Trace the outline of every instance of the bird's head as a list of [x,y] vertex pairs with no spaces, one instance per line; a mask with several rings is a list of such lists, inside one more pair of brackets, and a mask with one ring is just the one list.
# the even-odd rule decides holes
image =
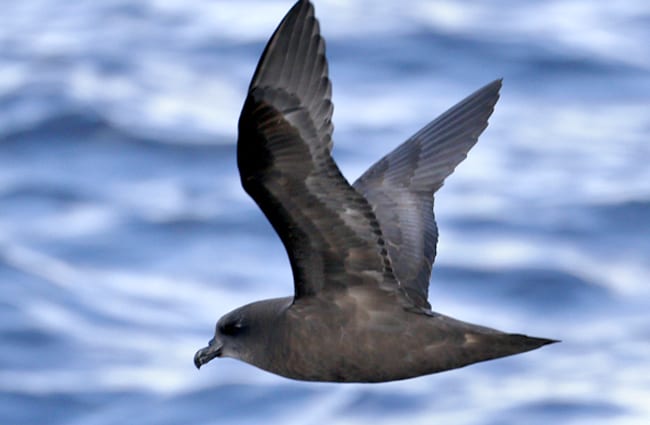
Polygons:
[[227,357],[240,358],[247,334],[251,331],[251,322],[248,316],[246,305],[233,311],[223,316],[217,323],[215,329],[214,337],[209,341],[208,346],[201,349],[195,354],[194,361],[195,366],[198,368],[207,363],[215,357]]
[[209,341],[208,346],[198,350],[194,357],[194,364],[198,368],[217,357],[228,357],[238,359],[250,363],[256,364],[257,355],[261,351],[265,351],[265,344],[273,329],[277,329],[277,319],[281,313],[290,303],[290,299],[276,299],[256,302],[236,309],[225,315],[216,323],[214,337]]

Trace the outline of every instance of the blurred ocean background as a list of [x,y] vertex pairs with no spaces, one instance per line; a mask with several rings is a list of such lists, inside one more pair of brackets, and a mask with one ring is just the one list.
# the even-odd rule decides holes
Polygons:
[[293,2],[289,0],[200,1],[196,0],[2,1],[0,15],[0,425],[360,424],[650,424],[650,22],[650,3],[644,0],[597,2],[586,0],[506,0],[316,1],[316,9],[328,47],[335,108],[335,157],[351,182],[367,167],[444,110],[493,79],[504,77],[501,99],[482,139],[437,195],[436,210],[441,235],[430,295],[433,309],[461,319],[509,331],[564,340],[534,352],[407,381],[376,385],[309,384],[286,380],[232,360],[216,360],[198,372],[192,363],[193,353],[211,338],[215,321],[228,310],[254,300],[291,294],[293,281],[283,247],[259,210],[240,188],[235,159],[236,123],[248,84],[265,42]]

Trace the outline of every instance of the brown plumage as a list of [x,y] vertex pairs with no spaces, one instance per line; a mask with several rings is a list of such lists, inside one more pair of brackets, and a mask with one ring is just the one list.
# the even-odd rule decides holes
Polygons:
[[263,211],[287,249],[294,277],[294,297],[256,302],[235,310],[219,320],[213,341],[194,356],[197,368],[218,356],[230,356],[280,375],[305,381],[374,382],[410,378],[535,349],[554,340],[510,334],[463,322],[432,311],[427,300],[430,274],[435,255],[438,233],[433,214],[433,196],[484,131],[499,95],[500,79],[488,84],[437,118],[371,167],[352,186],[345,180],[332,157],[332,102],[324,42],[310,1],[301,0],[290,10],[269,41],[252,80],[240,118],[237,159],[243,187]]

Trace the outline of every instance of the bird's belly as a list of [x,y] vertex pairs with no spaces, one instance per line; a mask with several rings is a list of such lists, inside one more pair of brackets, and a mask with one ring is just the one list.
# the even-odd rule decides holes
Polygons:
[[[283,361],[276,362],[272,372],[294,379],[313,381],[346,382],[379,382],[403,379],[439,371],[441,365],[436,359],[439,350],[444,350],[445,342],[452,336],[430,324],[431,317],[415,314],[405,320],[394,313],[382,318],[364,318],[347,322],[313,323],[303,323],[286,333],[287,340],[284,344]],[[309,344],[305,342],[317,340],[318,344]]]

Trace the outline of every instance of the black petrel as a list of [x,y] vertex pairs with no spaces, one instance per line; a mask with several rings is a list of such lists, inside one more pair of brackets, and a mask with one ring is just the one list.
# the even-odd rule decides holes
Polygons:
[[438,233],[433,213],[434,194],[462,160],[485,128],[498,98],[502,80],[492,82],[458,103],[369,168],[352,186],[344,177],[331,156],[333,132],[331,90],[324,44],[311,2],[300,0],[293,6],[268,42],[252,79],[239,121],[237,160],[243,188],[260,207],[284,244],[290,260],[294,282],[294,296],[255,302],[232,311],[219,319],[213,339],[194,356],[197,368],[216,357],[232,357],[276,374],[297,380],[343,382],[378,382],[404,379],[466,366],[473,363],[529,351],[556,341],[507,333],[460,321],[433,311],[427,299],[431,269],[436,252]]

